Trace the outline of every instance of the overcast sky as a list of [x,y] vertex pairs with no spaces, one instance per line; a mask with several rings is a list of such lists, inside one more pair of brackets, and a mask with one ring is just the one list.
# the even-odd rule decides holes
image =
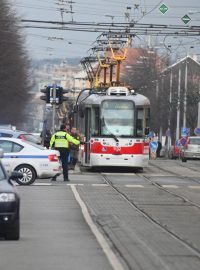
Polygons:
[[[10,2],[17,13],[22,19],[39,20],[61,21],[61,13],[59,9],[63,6],[56,4],[63,1],[65,4],[64,8],[68,11],[72,11],[74,13],[63,13],[63,21],[90,22],[128,22],[125,18],[125,13],[130,12],[130,19],[142,23],[172,24],[179,25],[185,25],[181,19],[187,13],[192,20],[187,25],[200,25],[200,0],[167,0],[163,1],[155,0],[72,0],[72,4],[70,4],[71,0],[6,0]],[[90,33],[66,31],[61,31],[38,29],[23,29],[23,32],[26,37],[27,42],[26,45],[30,57],[39,59],[46,58],[56,58],[54,57],[65,58],[74,57],[78,56],[83,57],[87,56],[90,52],[89,50],[99,34],[100,33]],[[198,43],[200,43],[200,38],[195,37],[195,38],[181,41],[185,44],[185,46],[188,51],[190,46],[195,44],[199,51]],[[158,10],[163,2],[169,9],[164,15]],[[173,41],[175,47],[175,43],[180,44],[180,38]],[[166,43],[173,42],[166,39],[165,40]],[[140,42],[138,38],[135,42]],[[196,12],[195,14],[191,14],[191,12]],[[63,40],[58,40],[62,38]]]

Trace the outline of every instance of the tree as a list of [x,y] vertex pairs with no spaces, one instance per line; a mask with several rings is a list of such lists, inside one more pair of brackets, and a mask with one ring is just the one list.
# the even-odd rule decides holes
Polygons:
[[[158,123],[163,123],[163,121],[168,122],[165,116],[165,107],[167,106],[166,99],[162,97],[166,96],[163,83],[162,78],[159,81],[158,78],[161,72],[166,66],[168,59],[167,57],[163,57],[163,59],[157,54],[156,50],[147,48],[134,48],[129,50],[126,60],[122,63],[122,80],[127,84],[131,86],[137,92],[146,96],[149,98],[151,106],[151,121],[150,125],[152,130],[158,133],[160,128]],[[159,88],[159,94],[157,91]]]
[[24,46],[24,39],[20,31],[19,24],[19,20],[15,13],[11,8],[10,4],[8,4],[6,0],[1,0],[0,19],[0,32],[1,36],[0,41],[0,106],[0,124],[10,124],[19,126],[25,119],[25,112],[24,114],[25,106],[29,99],[29,63],[26,52]]

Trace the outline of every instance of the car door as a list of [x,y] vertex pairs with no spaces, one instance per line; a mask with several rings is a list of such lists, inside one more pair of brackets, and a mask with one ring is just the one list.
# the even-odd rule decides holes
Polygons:
[[16,162],[18,158],[18,154],[23,148],[23,146],[17,143],[10,141],[6,140],[0,140],[0,148],[3,149],[4,155],[2,159],[2,162],[8,174],[10,174],[13,170],[13,169],[17,163],[18,162]]

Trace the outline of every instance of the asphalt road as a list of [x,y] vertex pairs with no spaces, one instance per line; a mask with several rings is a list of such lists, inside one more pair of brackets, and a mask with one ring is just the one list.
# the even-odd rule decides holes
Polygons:
[[78,171],[70,175],[71,182],[67,185],[59,178],[57,182],[52,183],[48,180],[37,180],[35,185],[22,187],[18,187],[21,197],[21,237],[19,241],[0,241],[0,269],[9,270],[13,269],[17,270],[72,269],[102,270],[112,269],[117,270],[121,269],[146,270],[200,270],[200,161],[193,161],[183,164],[179,161],[161,160],[151,161],[149,168],[139,173],[123,170],[105,170],[101,173],[92,173],[86,170],[82,172]]

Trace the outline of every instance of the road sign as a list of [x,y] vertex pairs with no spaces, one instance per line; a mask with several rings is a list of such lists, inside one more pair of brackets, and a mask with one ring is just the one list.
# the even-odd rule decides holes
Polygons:
[[153,141],[149,143],[151,144],[149,145],[151,150],[157,150],[158,144],[158,142],[157,141]]
[[185,146],[187,142],[187,138],[185,137],[183,137],[179,140],[181,145],[184,146]]
[[164,4],[162,4],[159,8],[160,12],[163,14],[164,14],[168,11],[168,7]]
[[185,127],[182,127],[181,130],[181,137],[185,137],[189,136],[190,132],[190,129]]
[[185,15],[181,18],[184,23],[186,24],[191,20],[189,16],[187,14]]

